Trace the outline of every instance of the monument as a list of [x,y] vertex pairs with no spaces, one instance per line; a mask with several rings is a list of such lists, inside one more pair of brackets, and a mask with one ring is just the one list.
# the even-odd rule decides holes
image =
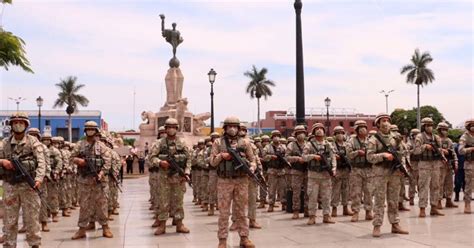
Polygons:
[[179,135],[183,136],[186,143],[190,146],[198,140],[202,129],[205,125],[204,121],[210,118],[210,113],[208,112],[195,115],[188,110],[188,99],[182,96],[184,77],[179,67],[181,63],[176,56],[177,48],[184,40],[180,33],[176,28],[177,24],[172,22],[172,29],[165,29],[165,15],[160,14],[162,35],[165,39],[167,43],[171,44],[173,57],[169,60],[169,68],[165,76],[166,98],[164,105],[160,108],[159,112],[147,111],[143,111],[141,116],[144,123],[140,124],[140,138],[134,144],[141,149],[147,141],[150,145],[155,141],[158,134],[158,128],[163,125],[167,118],[171,117],[177,119],[179,123]]

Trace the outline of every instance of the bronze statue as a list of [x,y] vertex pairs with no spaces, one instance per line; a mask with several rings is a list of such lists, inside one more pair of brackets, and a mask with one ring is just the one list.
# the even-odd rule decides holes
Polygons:
[[164,14],[160,14],[162,35],[166,40],[166,41],[172,45],[173,49],[173,57],[170,62],[170,66],[173,67],[177,67],[179,66],[179,62],[176,57],[176,50],[179,45],[183,42],[183,39],[180,33],[176,28],[177,24],[176,23],[172,23],[172,29],[165,29],[165,16]]

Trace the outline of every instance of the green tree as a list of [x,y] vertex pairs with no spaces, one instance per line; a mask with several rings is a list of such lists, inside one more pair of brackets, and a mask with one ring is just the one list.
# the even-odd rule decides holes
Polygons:
[[257,98],[257,124],[259,132],[261,134],[260,111],[260,97],[264,97],[265,101],[268,97],[272,96],[272,92],[270,88],[275,86],[274,82],[266,78],[268,71],[265,67],[259,70],[253,65],[251,70],[244,73],[244,77],[245,76],[251,79],[247,86],[246,91],[250,95],[251,99]]
[[[408,132],[413,128],[417,127],[417,108],[414,108],[410,110],[399,109],[395,109],[391,114],[392,123],[398,126],[400,131],[403,133]],[[435,129],[438,123],[443,121],[447,123],[451,126],[451,124],[447,121],[445,119],[442,113],[439,112],[436,107],[427,105],[428,106],[421,106],[420,108],[421,118],[428,117],[433,119],[435,125]]]
[[[28,60],[26,56],[26,52],[24,47],[25,43],[20,37],[16,36],[12,33],[4,30],[0,24],[0,66],[8,70],[12,66],[17,66],[21,67],[24,71],[28,72],[33,73],[33,71],[30,66],[30,62]],[[13,2],[10,0],[1,0],[0,2],[3,4],[10,4]]]
[[433,60],[429,52],[425,52],[424,51],[422,55],[417,47],[411,59],[411,64],[406,64],[408,65],[403,66],[400,73],[403,74],[407,73],[406,76],[406,83],[413,84],[417,85],[417,127],[420,128],[421,117],[420,108],[420,87],[428,84],[435,80],[434,74],[432,70],[426,67]]
[[60,89],[58,96],[52,108],[62,107],[66,104],[66,112],[68,115],[68,140],[72,143],[72,119],[71,115],[77,110],[77,106],[80,105],[85,107],[88,105],[89,101],[85,96],[78,94],[79,90],[86,86],[82,84],[77,84],[77,77],[73,76],[70,76],[65,79],[61,79],[60,83],[55,85]]

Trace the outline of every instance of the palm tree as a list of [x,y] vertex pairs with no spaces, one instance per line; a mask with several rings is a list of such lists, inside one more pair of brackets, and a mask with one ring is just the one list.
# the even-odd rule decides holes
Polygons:
[[260,115],[260,99],[262,96],[266,99],[270,96],[272,96],[272,92],[269,86],[275,86],[274,82],[266,78],[266,75],[268,71],[265,67],[259,70],[253,65],[252,70],[244,72],[244,75],[251,79],[246,89],[246,92],[249,93],[251,98],[257,98],[257,104],[258,114],[257,122],[259,134],[261,134]]
[[61,90],[58,94],[58,100],[57,98],[52,108],[67,106],[66,111],[68,115],[68,136],[69,142],[72,142],[72,120],[71,115],[77,110],[77,106],[80,105],[85,107],[88,105],[89,101],[85,96],[78,94],[78,91],[86,85],[81,84],[77,84],[77,77],[73,76],[70,76],[65,79],[61,79],[60,83],[55,85]]
[[403,74],[407,73],[406,78],[406,82],[410,84],[417,84],[417,128],[419,129],[421,125],[420,124],[421,117],[420,112],[420,87],[428,84],[434,81],[435,79],[433,71],[426,66],[433,61],[433,59],[428,51],[421,54],[418,48],[417,48],[412,56],[411,60],[411,64],[406,64],[408,65],[403,66],[400,73]]

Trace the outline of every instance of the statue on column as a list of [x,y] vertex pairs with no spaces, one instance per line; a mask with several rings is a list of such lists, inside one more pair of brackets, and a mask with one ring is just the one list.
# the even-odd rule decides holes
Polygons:
[[172,23],[172,29],[165,29],[165,16],[164,14],[160,14],[162,35],[165,39],[166,41],[172,45],[173,51],[173,57],[170,61],[170,67],[173,68],[178,68],[179,66],[179,61],[176,57],[176,52],[177,48],[183,41],[183,39],[180,33],[176,28],[177,24],[176,23]]

